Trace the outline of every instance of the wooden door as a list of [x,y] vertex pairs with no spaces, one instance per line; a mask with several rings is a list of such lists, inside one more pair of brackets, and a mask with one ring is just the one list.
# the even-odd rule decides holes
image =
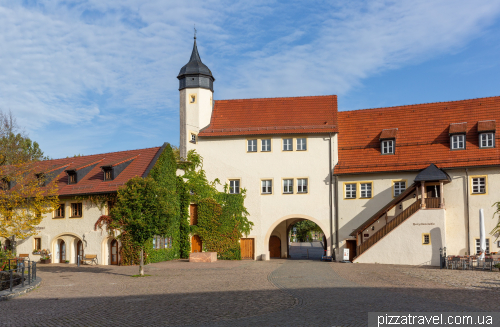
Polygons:
[[59,263],[65,263],[66,259],[66,249],[65,242],[61,240],[60,242],[59,251]]
[[197,205],[195,204],[190,204],[190,225],[197,225],[197,218],[198,220],[197,211]]
[[117,240],[113,239],[111,242],[110,247],[110,255],[111,265],[118,265],[118,244]]
[[199,236],[197,235],[193,235],[191,240],[192,250],[191,252],[193,253],[196,252],[202,252],[202,242]]
[[270,238],[269,245],[270,257],[273,258],[280,258],[281,256],[281,241],[279,237],[277,236],[271,236]]
[[80,262],[83,258],[83,244],[81,240],[80,239],[77,243],[76,250],[76,255],[75,262],[78,262],[78,256],[80,256]]
[[346,240],[346,248],[350,249],[349,250],[349,261],[351,261],[352,262],[356,255],[356,240]]
[[244,259],[254,259],[254,239],[252,238],[242,238],[240,241],[241,254],[241,258]]

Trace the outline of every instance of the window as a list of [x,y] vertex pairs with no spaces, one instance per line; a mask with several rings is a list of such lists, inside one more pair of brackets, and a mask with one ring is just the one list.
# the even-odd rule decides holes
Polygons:
[[494,133],[481,133],[480,136],[480,148],[490,148],[494,147]]
[[382,154],[394,154],[394,140],[385,140],[381,142],[381,150]]
[[348,199],[355,199],[356,197],[356,183],[348,183],[346,184],[345,185],[345,198]]
[[34,238],[34,250],[41,250],[41,238]]
[[[476,243],[476,254],[480,254],[481,253],[480,242],[480,238],[477,238],[475,239]],[[488,238],[486,238],[486,249],[485,254],[490,254],[490,239]]]
[[247,141],[247,151],[250,152],[257,152],[257,141],[256,139],[252,139]]
[[261,151],[264,152],[270,152],[271,150],[271,139],[262,139],[261,142]]
[[303,151],[307,150],[307,139],[305,138],[297,138],[297,151]]
[[190,142],[196,144],[196,134],[192,133],[191,134]]
[[190,225],[197,225],[198,214],[197,209],[197,205],[195,204],[190,204]]
[[485,194],[486,192],[486,177],[471,177],[472,183],[472,194]]
[[463,134],[459,134],[457,135],[452,135],[451,138],[451,148],[452,150],[456,150],[465,149],[465,135]]
[[393,196],[396,197],[403,193],[406,189],[406,181],[395,181],[393,185]]
[[426,233],[422,234],[422,243],[423,245],[427,245],[431,244],[431,240],[430,236],[431,237],[429,233]]
[[111,180],[113,179],[112,174],[112,169],[108,168],[104,170],[104,180],[107,181]]
[[284,179],[283,182],[283,193],[286,194],[293,194],[293,179]]
[[63,204],[59,204],[59,207],[55,210],[54,214],[54,218],[64,218],[65,216],[65,205]]
[[308,179],[297,179],[298,191],[296,192],[301,193],[307,193],[308,191]]
[[112,201],[107,201],[107,215],[110,215],[111,210],[114,206],[114,202]]
[[76,173],[77,172],[68,172],[68,184],[75,184],[77,181],[76,176],[77,178]]
[[283,139],[283,151],[293,151],[293,139],[291,138],[286,138],[288,139]]
[[71,217],[82,217],[82,203],[72,203],[71,206]]
[[239,194],[240,192],[240,180],[230,180],[229,183],[229,193],[232,194]]
[[190,103],[196,103],[196,96],[195,94],[191,94],[190,93],[189,98]]
[[360,183],[360,198],[371,198],[372,196],[372,183]]
[[262,180],[261,183],[261,193],[264,194],[272,194],[272,180]]

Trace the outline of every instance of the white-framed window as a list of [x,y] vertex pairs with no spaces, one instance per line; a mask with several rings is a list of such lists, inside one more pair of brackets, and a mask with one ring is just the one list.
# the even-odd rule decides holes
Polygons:
[[284,179],[283,182],[283,193],[286,194],[293,194],[293,179]]
[[406,190],[406,181],[395,181],[393,185],[393,196],[396,197],[398,196]]
[[455,135],[452,135],[451,138],[451,148],[452,150],[456,150],[465,149],[465,134],[459,134]]
[[356,197],[356,183],[346,183],[345,186],[345,198],[348,199],[355,199]]
[[285,138],[287,139],[283,139],[283,151],[293,151],[293,138]]
[[369,183],[360,183],[360,198],[371,198],[372,196],[372,184],[371,182]]
[[308,179],[306,178],[300,178],[302,179],[297,179],[298,190],[296,191],[299,193],[307,193],[308,191]]
[[422,236],[422,243],[423,245],[427,245],[431,244],[431,235],[428,233],[424,233]]
[[472,194],[485,194],[486,192],[486,177],[472,177]]
[[481,133],[480,136],[480,148],[490,148],[494,147],[494,133],[490,132],[491,133]]
[[298,138],[296,139],[297,143],[297,151],[303,151],[307,150],[307,139],[305,138]]
[[196,134],[192,133],[191,132],[191,137],[190,142],[192,143],[196,143],[197,139],[196,141]]
[[272,180],[262,180],[261,183],[261,193],[264,194],[272,194]]
[[381,141],[381,153],[384,154],[393,154],[395,153],[394,148],[394,140],[385,140]]
[[270,152],[271,150],[271,139],[262,139],[261,142],[261,151],[264,152]]
[[239,194],[240,192],[240,180],[238,179],[234,179],[236,180],[230,180],[229,183],[229,193],[232,194]]
[[[476,248],[476,254],[480,254],[481,253],[480,242],[480,238],[476,238],[475,240]],[[485,254],[490,254],[490,239],[488,238],[485,239],[486,243],[486,249]]]
[[257,139],[251,139],[247,140],[247,151],[250,152],[257,152]]

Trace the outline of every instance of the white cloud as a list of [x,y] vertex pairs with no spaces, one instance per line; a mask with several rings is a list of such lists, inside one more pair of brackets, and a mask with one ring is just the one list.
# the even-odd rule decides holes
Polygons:
[[[440,0],[412,2],[405,1],[329,2],[316,2],[314,6],[304,1],[281,2],[277,1],[180,1],[96,0],[73,2],[33,1],[0,1],[0,109],[10,109],[52,156],[62,156],[85,152],[112,151],[117,147],[127,148],[157,145],[165,140],[176,143],[178,105],[177,72],[188,60],[192,44],[191,33],[194,23],[199,31],[199,48],[203,61],[213,70],[216,80],[216,98],[263,97],[327,94],[344,94],[368,77],[380,72],[459,50],[484,31],[500,14],[500,3]],[[53,130],[59,130],[64,137],[54,136]]]

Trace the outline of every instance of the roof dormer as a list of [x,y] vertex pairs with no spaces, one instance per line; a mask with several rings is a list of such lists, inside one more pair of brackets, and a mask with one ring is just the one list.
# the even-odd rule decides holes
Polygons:
[[395,154],[395,143],[398,129],[397,128],[393,128],[391,129],[383,129],[380,135],[380,142],[381,154],[385,155],[388,154]]
[[450,140],[450,149],[453,150],[462,150],[466,149],[466,138],[467,126],[467,122],[462,122],[464,123],[454,123],[450,124],[449,130]]
[[68,184],[75,184],[82,180],[97,164],[103,160],[105,159],[103,157],[102,159],[96,160],[93,161],[88,163],[77,166],[77,167],[65,170],[66,173],[68,177]]
[[494,148],[495,146],[496,121],[494,120],[489,120],[487,121],[479,121],[478,123],[479,145],[480,148]]
[[100,167],[102,170],[104,174],[104,181],[110,181],[116,179],[121,172],[136,158],[140,155],[135,156],[125,160],[121,160],[111,163],[109,163]]

